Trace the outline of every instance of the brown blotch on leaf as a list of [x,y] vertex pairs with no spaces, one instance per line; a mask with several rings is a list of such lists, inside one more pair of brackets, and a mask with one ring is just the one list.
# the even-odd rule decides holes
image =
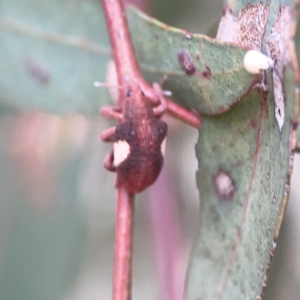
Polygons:
[[[260,3],[248,5],[240,11],[238,16],[235,16],[228,5],[226,9],[220,22],[217,35],[217,39],[223,42],[229,42],[238,44],[246,48],[250,48],[260,50],[262,46],[261,42],[265,33],[267,23],[269,14],[269,5],[259,2]],[[231,34],[228,34],[229,30]]]
[[292,130],[297,130],[298,127],[298,123],[296,122],[292,122]]
[[50,74],[47,68],[43,62],[31,56],[28,55],[24,57],[23,62],[26,72],[34,79],[39,83],[45,85],[49,82],[50,78]]
[[251,119],[250,122],[250,126],[254,128],[257,126],[257,120],[253,119]]
[[187,50],[183,49],[181,49],[178,53],[177,57],[180,65],[187,75],[191,75],[195,73],[196,69],[195,65],[190,55]]
[[204,78],[207,79],[211,79],[211,75],[212,75],[211,71],[209,67],[205,65],[206,69],[206,70],[201,73]]
[[218,173],[213,179],[215,188],[218,195],[220,201],[227,201],[232,199],[236,190],[235,184],[234,181],[230,175],[230,174],[221,169],[220,169]]

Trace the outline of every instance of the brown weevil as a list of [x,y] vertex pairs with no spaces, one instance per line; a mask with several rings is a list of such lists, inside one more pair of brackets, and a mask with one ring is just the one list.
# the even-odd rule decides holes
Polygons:
[[101,140],[106,141],[114,142],[113,150],[108,153],[104,160],[104,167],[109,170],[117,173],[116,182],[116,187],[123,186],[130,192],[135,193],[141,192],[154,182],[159,174],[163,164],[163,156],[165,140],[167,133],[167,124],[160,119],[165,110],[165,104],[162,96],[162,92],[158,84],[153,84],[154,89],[157,93],[157,100],[158,106],[153,107],[150,99],[144,91],[137,89],[137,92],[142,93],[137,98],[130,88],[127,88],[125,100],[123,102],[122,107],[103,106],[99,112],[104,116],[118,120],[119,124],[104,131],[100,136]]

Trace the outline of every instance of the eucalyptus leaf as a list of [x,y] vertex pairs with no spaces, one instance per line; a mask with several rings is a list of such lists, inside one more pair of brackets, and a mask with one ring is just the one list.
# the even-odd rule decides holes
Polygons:
[[[71,112],[96,113],[101,105],[107,102],[105,89],[96,89],[93,85],[94,80],[105,81],[106,63],[110,56],[109,44],[99,2],[92,0],[88,1],[78,0],[71,3],[50,2],[42,1],[36,6],[33,0],[24,0],[19,6],[10,1],[0,0],[0,38],[4,46],[0,50],[0,56],[6,59],[1,60],[0,83],[0,97],[5,104],[21,108],[36,108],[53,113],[67,113]],[[173,92],[173,99],[186,107],[208,114],[220,113],[227,110],[244,95],[254,82],[255,77],[244,70],[243,59],[246,49],[229,44],[221,43],[214,39],[201,35],[194,35],[162,24],[133,9],[128,9],[128,16],[138,60],[143,71],[150,82],[158,81],[164,76],[168,76],[166,88]],[[189,62],[194,66],[194,72],[188,76],[184,67]],[[178,61],[181,53],[183,62]]]
[[196,149],[196,154],[199,161],[199,166],[197,174],[197,184],[200,192],[201,202],[201,232],[195,244],[190,263],[189,277],[187,285],[187,299],[254,299],[261,294],[272,251],[278,232],[287,199],[288,188],[286,184],[290,169],[289,139],[291,132],[290,121],[294,115],[294,103],[293,98],[294,86],[289,84],[293,79],[292,71],[288,69],[286,80],[287,91],[289,99],[286,114],[287,119],[281,135],[278,129],[273,113],[274,103],[272,93],[265,100],[256,90],[250,93],[227,113],[223,115],[212,117],[205,116]]
[[2,103],[19,108],[30,108],[41,109],[45,112],[58,114],[76,112],[87,114],[96,114],[100,106],[107,103],[106,92],[104,88],[98,89],[93,86],[93,81],[105,81],[106,64],[110,56],[110,48],[103,17],[100,2],[96,0],[52,1],[38,1],[33,0],[15,1],[0,0],[0,98]]
[[184,106],[188,108],[192,108],[200,113],[211,114],[217,114],[228,110],[235,103],[239,101],[242,97],[251,87],[257,78],[253,74],[249,74],[245,69],[243,65],[243,59],[247,50],[243,48],[227,43],[223,43],[203,35],[197,34],[192,34],[183,30],[170,27],[132,8],[128,10],[128,18],[137,57],[144,75],[150,82],[159,81],[167,76],[166,84],[164,88],[172,91],[172,99]]
[[[249,93],[227,113],[217,116],[202,116],[203,121],[196,147],[196,154],[199,161],[199,166],[196,177],[201,199],[201,229],[193,250],[190,260],[186,292],[186,299],[192,300],[201,299],[252,300],[261,298],[267,282],[267,274],[276,244],[288,199],[290,178],[293,164],[293,150],[291,146],[294,135],[295,125],[298,119],[298,99],[295,95],[295,79],[290,61],[286,62],[281,56],[275,67],[279,69],[266,73],[265,81],[269,91],[253,90]],[[262,50],[267,51],[270,46],[269,40],[276,18],[284,10],[278,0],[258,5],[270,4],[267,23],[263,32]],[[276,98],[280,96],[285,97],[284,108],[285,115],[283,129],[279,127],[275,116]],[[281,59],[285,64],[282,81],[284,95],[279,95],[274,85],[274,74],[280,70]],[[234,6],[238,1],[227,1],[227,16],[236,13]],[[285,40],[284,31],[281,31],[280,41]],[[245,3],[241,0],[239,8],[245,8]],[[292,6],[290,2],[284,4]],[[251,18],[247,17],[251,24]]]

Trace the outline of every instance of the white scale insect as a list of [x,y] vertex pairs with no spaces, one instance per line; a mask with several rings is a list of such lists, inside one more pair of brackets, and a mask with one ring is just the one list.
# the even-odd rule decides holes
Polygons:
[[[270,68],[274,68],[274,61],[269,57],[257,50],[250,50],[245,54],[243,62],[245,70],[252,74],[258,74],[262,71],[266,70]],[[275,113],[275,117],[279,127],[280,132],[281,131],[284,123],[284,99],[281,79],[280,78],[278,72],[273,72],[273,87],[274,91]]]
[[262,70],[266,70],[269,68],[273,68],[274,64],[274,61],[270,58],[259,51],[257,50],[250,50],[245,54],[243,63],[246,70],[248,72],[252,74],[259,74]]

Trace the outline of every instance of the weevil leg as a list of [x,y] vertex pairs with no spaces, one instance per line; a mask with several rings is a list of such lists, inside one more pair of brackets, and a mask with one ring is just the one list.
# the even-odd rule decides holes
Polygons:
[[159,118],[162,116],[166,109],[166,103],[165,99],[163,95],[163,92],[159,84],[157,83],[153,83],[153,90],[143,90],[144,95],[145,95],[150,102],[155,106],[153,109],[153,111],[156,117]]
[[162,77],[159,81],[159,83],[160,87],[161,87],[166,84],[168,80],[168,76],[166,74],[162,76]]
[[114,160],[114,153],[112,149],[109,153],[107,153],[104,159],[103,165],[107,170],[112,172],[116,172],[116,168],[113,164]]
[[157,96],[159,101],[159,105],[158,106],[153,108],[153,111],[156,117],[159,118],[163,115],[166,109],[166,102],[163,96],[163,93],[161,88],[159,84],[157,83],[153,83],[153,88]]
[[123,115],[120,108],[116,106],[103,106],[99,111],[102,116],[109,118],[115,119],[120,122],[124,121],[123,120]]
[[103,131],[100,135],[101,136],[99,136],[102,141],[107,142],[114,142],[114,136],[116,131],[116,127],[113,127],[109,128]]

